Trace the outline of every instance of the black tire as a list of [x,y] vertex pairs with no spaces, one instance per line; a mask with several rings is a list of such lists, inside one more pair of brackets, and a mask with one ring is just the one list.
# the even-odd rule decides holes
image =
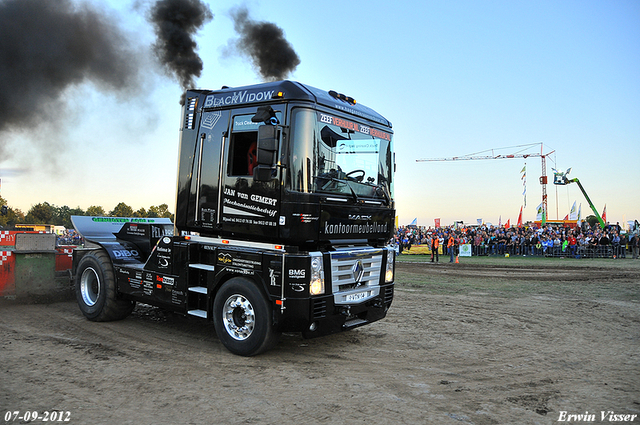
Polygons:
[[86,253],[79,262],[75,279],[75,291],[79,307],[83,314],[91,321],[110,321],[123,319],[131,313],[135,306],[135,302],[117,298],[116,284],[112,264],[107,253],[103,249]]
[[277,342],[281,332],[274,330],[272,308],[266,296],[252,281],[242,277],[237,277],[231,279],[222,285],[215,298],[213,306],[213,320],[216,332],[223,345],[232,353],[243,356],[254,356],[271,349]]

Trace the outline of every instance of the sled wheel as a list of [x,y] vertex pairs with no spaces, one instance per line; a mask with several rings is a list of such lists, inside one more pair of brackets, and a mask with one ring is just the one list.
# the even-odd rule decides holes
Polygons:
[[80,310],[91,321],[109,321],[122,319],[129,315],[135,306],[135,302],[117,298],[115,278],[112,265],[109,257],[106,252],[100,250],[87,253],[80,261],[76,272],[75,287],[76,296]]
[[261,353],[273,347],[277,342],[280,333],[273,328],[272,309],[267,298],[253,282],[245,278],[238,277],[230,280],[223,284],[215,298],[213,308],[213,320],[216,332],[223,345],[232,353],[243,356],[253,356]]

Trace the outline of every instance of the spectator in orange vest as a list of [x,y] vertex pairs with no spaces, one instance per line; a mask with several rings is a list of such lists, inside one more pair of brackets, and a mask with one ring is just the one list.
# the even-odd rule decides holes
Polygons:
[[439,244],[439,240],[438,235],[434,233],[432,236],[431,241],[431,262],[434,262],[434,255],[435,257],[435,261],[439,263],[439,256],[438,252]]
[[455,241],[453,235],[453,233],[450,233],[449,236],[447,246],[450,256],[450,263],[454,262],[455,245]]

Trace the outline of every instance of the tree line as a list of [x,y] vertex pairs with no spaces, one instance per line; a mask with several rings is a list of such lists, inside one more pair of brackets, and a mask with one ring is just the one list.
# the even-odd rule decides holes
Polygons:
[[173,220],[174,216],[168,209],[168,204],[162,204],[155,206],[151,205],[148,209],[142,208],[134,211],[132,207],[123,202],[116,205],[113,210],[106,212],[102,206],[91,206],[84,210],[80,207],[72,208],[66,206],[58,206],[45,202],[40,203],[32,206],[26,214],[19,209],[8,206],[6,200],[0,196],[0,208],[2,208],[0,216],[0,228],[8,229],[18,224],[49,224],[73,228],[70,217],[73,215],[88,216],[135,217],[144,218],[169,218]]

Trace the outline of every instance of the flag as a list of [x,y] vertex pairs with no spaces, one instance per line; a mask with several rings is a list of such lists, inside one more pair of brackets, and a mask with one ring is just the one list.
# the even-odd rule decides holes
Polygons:
[[563,220],[566,221],[570,220],[569,219],[569,215],[566,215]]
[[502,223],[501,220],[501,216],[500,214],[499,219],[498,227],[501,227]]
[[579,221],[581,221],[581,205],[580,203],[577,217],[578,222]]
[[546,211],[543,211],[542,214],[542,218],[541,225],[544,226],[546,225]]
[[526,162],[522,170],[521,171],[521,180],[523,180],[523,194],[522,192],[523,198],[523,203],[525,208],[526,206]]
[[537,208],[537,210],[536,221],[541,220],[542,220],[543,210],[543,205],[541,202]]
[[602,219],[604,223],[607,223],[606,212],[606,205],[605,203],[604,209],[602,215]]
[[477,223],[479,226],[483,224],[483,219],[479,218],[478,220],[477,218]]
[[505,225],[505,228],[508,229],[511,227],[510,224],[510,220],[509,218]]
[[434,218],[434,223],[436,228],[439,228],[440,226],[440,218],[436,218],[435,220]]
[[576,201],[574,201],[573,206],[572,206],[570,211],[569,218],[571,220],[576,220],[577,218]]
[[417,218],[413,218],[415,219],[408,225],[411,226],[417,226]]
[[517,226],[517,227],[521,227],[523,223],[522,222],[522,217],[523,207],[521,206],[520,212],[518,217]]

